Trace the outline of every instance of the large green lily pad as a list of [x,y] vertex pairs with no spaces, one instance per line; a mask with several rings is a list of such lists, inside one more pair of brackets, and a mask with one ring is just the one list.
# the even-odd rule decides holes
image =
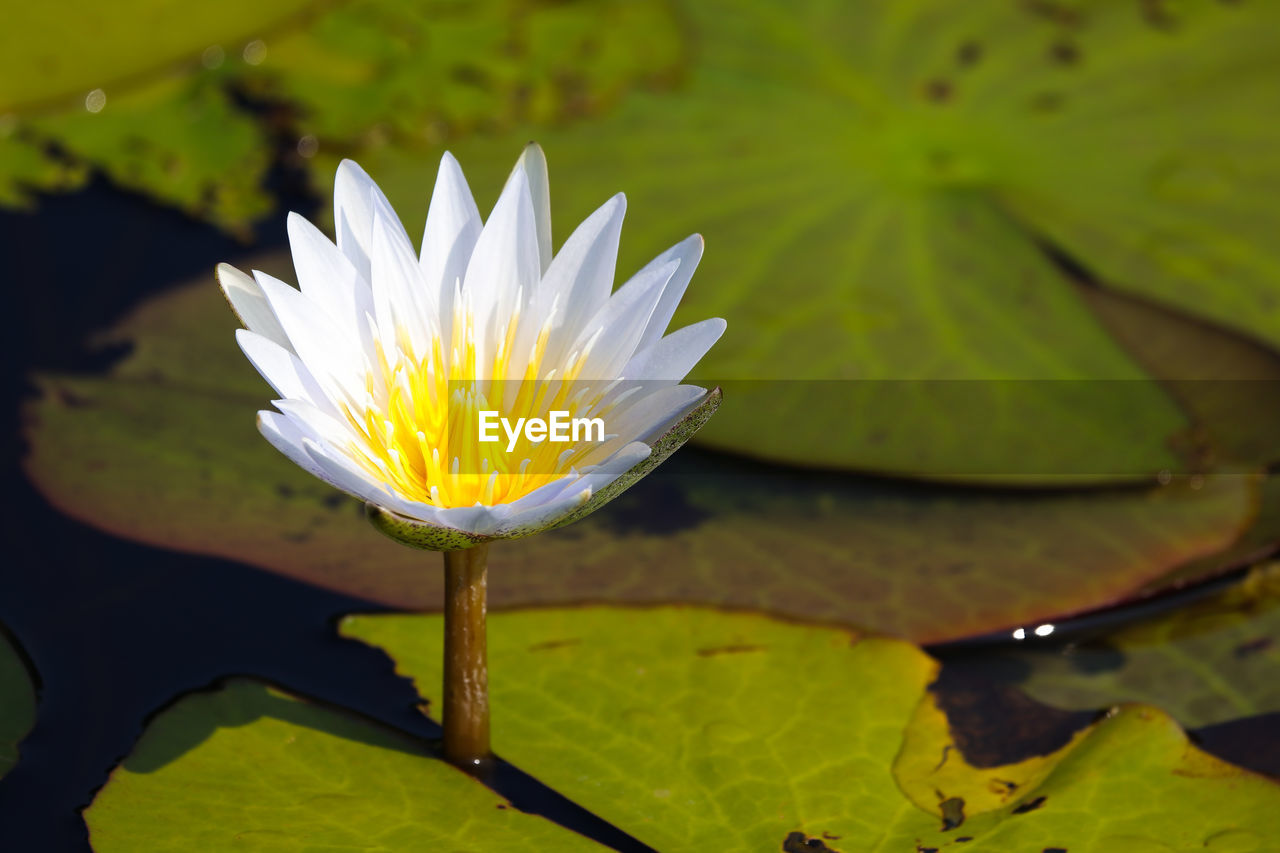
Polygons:
[[[967,850],[1088,850],[1093,853],[1224,848],[1261,852],[1280,831],[1280,786],[1195,750],[1171,718],[1148,706],[1127,706],[1072,741],[1034,774],[1015,767],[1016,794],[1001,801],[981,799],[1004,768],[963,768],[921,804],[910,799],[945,765],[954,746],[938,750],[941,721],[926,690],[937,666],[918,649],[898,641],[856,638],[844,631],[776,622],[760,616],[680,608],[642,609],[588,608],[500,614],[491,621],[490,653],[495,751],[545,783],[659,850]],[[438,617],[392,615],[347,618],[342,632],[387,650],[425,698],[439,697],[442,625]],[[932,763],[913,758],[932,751]]]
[[36,693],[25,665],[3,630],[0,630],[0,776],[4,775],[18,760],[18,744],[35,723]]
[[[1278,58],[1271,35],[1280,24],[1280,8],[1264,3],[1154,2],[951,3],[935,0],[775,3],[688,3],[696,60],[677,93],[633,95],[606,116],[557,131],[527,128],[450,145],[486,196],[495,191],[518,141],[536,132],[549,154],[560,234],[615,189],[627,190],[632,204],[620,266],[630,270],[688,230],[706,234],[708,254],[676,321],[724,315],[730,331],[699,368],[711,379],[834,380],[828,387],[796,387],[782,399],[775,385],[733,393],[702,437],[721,446],[772,458],[925,476],[1030,481],[1070,477],[1106,480],[1196,464],[1177,454],[1187,423],[1079,301],[1066,274],[1043,250],[1045,240],[1110,283],[1280,344],[1280,262],[1271,189],[1277,174]],[[438,153],[386,147],[361,156],[403,211],[421,208]]]
[[1280,568],[1275,563],[1255,570],[1245,581],[1205,601],[1163,614],[1103,636],[1088,638],[1065,649],[1025,651],[1011,656],[1027,669],[1018,685],[1039,700],[1061,708],[1092,709],[1127,701],[1149,702],[1165,708],[1185,726],[1198,728],[1242,717],[1280,711]]
[[599,845],[545,820],[516,811],[506,801],[451,766],[431,757],[424,744],[403,735],[246,680],[234,680],[218,690],[185,697],[153,721],[129,757],[113,773],[84,815],[96,853],[148,851],[295,851],[340,850],[416,851],[603,850]]
[[[924,641],[951,639],[1091,609],[1154,587],[1180,564],[1228,547],[1253,516],[1258,483],[1242,475],[1181,479],[1153,489],[1079,494],[989,493],[907,487],[847,477],[798,473],[684,452],[615,503],[577,525],[495,550],[494,605],[505,606],[590,600],[651,602],[682,601],[752,607],[784,615],[858,624]],[[45,395],[26,406],[27,472],[46,496],[61,510],[109,532],[166,547],[228,557],[391,605],[428,609],[440,606],[439,559],[388,542],[366,525],[361,508],[280,456],[254,431],[254,411],[267,405],[271,393],[238,351],[228,329],[229,314],[211,282],[199,282],[150,301],[102,340],[133,343],[133,351],[106,376],[43,376],[38,381]],[[1208,559],[1197,576],[1213,575],[1222,565]],[[279,259],[253,265],[279,270]]]

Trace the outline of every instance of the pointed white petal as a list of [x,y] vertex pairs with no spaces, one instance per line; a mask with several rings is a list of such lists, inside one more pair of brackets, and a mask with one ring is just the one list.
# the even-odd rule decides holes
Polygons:
[[331,398],[340,399],[343,394],[350,402],[363,401],[365,392],[364,379],[368,369],[361,351],[319,306],[309,300],[294,288],[260,271],[255,271],[255,277],[294,350],[311,373],[325,388]]
[[472,308],[477,331],[478,352],[485,360],[477,365],[483,379],[492,365],[489,361],[497,347],[496,338],[515,313],[517,296],[528,302],[541,278],[533,210],[525,173],[517,168],[509,179],[478,239],[468,267],[463,290]]
[[704,242],[700,234],[695,234],[662,253],[642,269],[639,275],[652,268],[659,267],[674,260],[679,262],[679,268],[668,283],[658,303],[638,344],[638,349],[642,349],[652,344],[662,337],[683,296],[703,254]]
[[706,394],[706,390],[698,386],[686,385],[676,385],[653,391],[621,407],[606,418],[607,430],[616,437],[602,444],[584,458],[584,464],[589,464],[596,459],[603,459],[615,453],[630,442],[641,441],[647,444],[655,440],[672,424],[699,403]]
[[370,251],[373,229],[373,211],[376,203],[380,202],[390,209],[384,194],[362,168],[352,160],[343,160],[339,165],[335,177],[334,213],[338,247],[365,280],[370,281]]
[[579,353],[586,352],[586,362],[580,375],[584,379],[616,379],[625,364],[633,355],[644,330],[669,281],[677,271],[678,263],[674,261],[662,266],[648,266],[615,292],[583,329],[573,347]]
[[291,350],[288,338],[267,301],[260,287],[254,279],[229,264],[221,263],[216,268],[216,277],[226,298],[245,327]]
[[397,344],[419,361],[426,357],[437,334],[435,302],[428,290],[421,268],[411,246],[398,227],[386,219],[388,211],[379,205],[375,208],[371,256],[371,274],[374,310],[384,351],[390,352]]
[[534,212],[541,273],[546,272],[552,260],[551,212],[550,203],[548,170],[544,152],[538,144],[531,142],[525,148],[516,164],[516,169],[524,172],[526,176]]
[[726,322],[720,318],[711,318],[682,328],[666,336],[635,354],[622,370],[622,376],[630,380],[669,381],[681,381],[718,340],[726,329]]
[[[553,305],[559,317],[554,320],[555,331],[548,343],[546,358],[549,365],[559,364],[570,354],[572,346],[585,325],[607,301],[612,290],[621,230],[626,210],[626,196],[620,193],[610,199],[582,222],[557,253],[541,283],[533,312],[540,317],[549,317]],[[534,328],[534,336],[541,330]]]
[[281,397],[289,399],[300,399],[310,403],[331,416],[337,416],[338,412],[320,384],[296,355],[268,338],[246,329],[236,330],[236,339],[242,350],[263,377]]
[[287,223],[292,256],[301,291],[306,297],[321,307],[337,325],[343,328],[351,339],[359,342],[367,352],[372,352],[372,341],[365,315],[372,312],[372,301],[368,284],[348,258],[321,232],[301,215],[290,212]]
[[456,283],[464,277],[473,249],[482,229],[482,222],[477,207],[458,162],[447,151],[442,157],[427,217],[422,244],[420,263],[428,289],[435,294],[444,339],[449,340],[453,310],[452,301]]
[[288,417],[278,412],[264,410],[258,412],[258,430],[273,446],[301,468],[325,481],[330,482],[322,469],[305,450],[303,440],[310,436]]
[[332,454],[323,446],[306,439],[303,445],[309,456],[322,472],[321,477],[341,490],[362,500],[381,505],[393,500],[393,496],[385,486],[372,480],[356,469],[348,462]]
[[298,398],[285,398],[272,401],[272,404],[294,423],[310,438],[323,446],[332,455],[346,456],[350,451],[351,446],[359,440],[355,430],[350,427],[348,423],[305,400]]

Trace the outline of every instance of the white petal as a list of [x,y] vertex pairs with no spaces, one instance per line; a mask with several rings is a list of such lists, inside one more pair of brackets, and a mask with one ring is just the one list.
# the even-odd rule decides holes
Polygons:
[[328,413],[320,407],[300,398],[284,398],[271,401],[273,405],[285,415],[303,431],[305,435],[323,446],[330,455],[347,457],[349,447],[359,439],[354,429],[345,421]]
[[499,523],[507,514],[506,505],[494,506],[480,506],[447,508],[438,510],[435,517],[439,523],[452,528],[475,534],[486,535],[495,531]]
[[390,205],[383,193],[361,167],[352,160],[343,160],[339,165],[335,177],[334,213],[338,247],[365,280],[370,281],[370,253],[373,229],[373,211],[376,204],[380,203],[390,209]]
[[287,224],[292,256],[301,292],[325,311],[335,323],[344,329],[352,340],[359,341],[367,351],[372,352],[372,343],[364,316],[372,312],[372,302],[368,284],[347,257],[321,232],[301,215],[290,212]]
[[[547,348],[546,358],[549,365],[559,364],[568,356],[582,329],[607,301],[612,290],[621,230],[626,210],[626,196],[620,193],[610,199],[582,222],[557,253],[541,283],[534,308],[534,315],[544,318],[548,317],[554,304],[558,317],[554,323],[556,328]],[[540,329],[529,323],[535,336]],[[522,342],[526,348],[531,344]]]
[[720,318],[711,318],[682,328],[662,338],[634,355],[622,371],[622,376],[631,380],[666,381],[681,381],[718,340],[726,329],[726,322]]
[[267,301],[262,289],[252,277],[223,262],[216,267],[216,277],[226,298],[245,327],[291,350],[288,338]]
[[296,355],[268,338],[246,329],[236,330],[236,338],[242,350],[265,380],[284,398],[305,400],[331,416],[337,416],[338,412],[320,384]]
[[258,428],[261,434],[278,450],[309,473],[333,484],[324,473],[322,468],[314,461],[304,448],[303,440],[310,436],[288,417],[278,412],[264,410],[258,412]]
[[584,459],[584,463],[589,463],[594,459],[605,458],[630,442],[638,440],[650,444],[662,435],[672,424],[698,404],[706,394],[706,390],[698,386],[678,385],[659,389],[633,401],[606,417],[607,432],[617,436],[592,450]]
[[579,353],[586,352],[586,363],[580,375],[582,379],[615,379],[635,352],[644,330],[669,281],[677,271],[678,263],[674,261],[662,266],[648,266],[615,292],[583,329],[573,347]]
[[537,528],[554,522],[587,501],[592,495],[605,487],[650,455],[651,449],[642,442],[634,442],[625,446],[593,470],[567,483],[560,496],[552,500],[532,505],[526,496],[508,505],[509,513],[501,529],[505,531],[521,528]]
[[441,161],[426,221],[420,258],[420,263],[428,289],[435,294],[444,340],[451,339],[452,300],[456,284],[464,277],[473,249],[482,229],[482,223],[477,207],[458,162],[446,151]]
[[546,272],[552,260],[551,210],[550,205],[548,170],[544,152],[537,143],[528,143],[514,168],[525,173],[533,206],[541,272]]
[[[633,441],[622,446],[606,459],[582,475],[578,482],[591,489],[594,494],[604,488],[650,455],[652,447],[640,441]],[[566,490],[567,494],[573,490]]]
[[362,500],[383,506],[393,499],[391,492],[382,484],[374,481],[345,461],[330,454],[323,446],[306,439],[304,443],[304,447],[312,461],[321,468],[322,478],[341,490]]
[[644,267],[637,276],[652,268],[659,267],[674,260],[679,262],[679,268],[668,283],[658,303],[638,344],[637,349],[648,347],[662,337],[684,294],[703,254],[704,242],[701,235],[695,234],[664,252]]
[[374,309],[381,340],[389,355],[396,344],[420,361],[426,357],[437,334],[435,302],[428,290],[421,268],[411,246],[398,227],[386,219],[387,211],[380,204],[375,208],[373,237],[371,248],[371,275]]
[[513,532],[522,528],[535,530],[550,524],[571,512],[589,500],[592,494],[592,488],[575,481],[575,487],[554,500],[540,504],[525,506],[525,497],[509,505],[515,510],[507,517],[501,527],[502,532]]
[[325,388],[331,398],[340,399],[340,395],[345,396],[348,402],[364,404],[365,378],[368,369],[361,351],[319,306],[309,300],[294,288],[260,271],[255,271],[255,277],[286,334],[293,349],[312,374]]
[[526,301],[531,299],[541,276],[532,203],[524,170],[517,169],[511,175],[478,239],[468,267],[463,290],[474,312],[478,341],[478,355],[485,360],[478,363],[479,378],[485,378],[497,345],[496,338],[515,313],[517,296]]

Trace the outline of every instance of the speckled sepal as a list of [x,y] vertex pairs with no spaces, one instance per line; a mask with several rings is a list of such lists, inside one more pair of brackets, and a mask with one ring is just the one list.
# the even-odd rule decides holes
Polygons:
[[450,551],[467,549],[499,537],[481,535],[406,517],[371,503],[366,503],[366,514],[373,526],[388,537],[411,547],[433,551]]

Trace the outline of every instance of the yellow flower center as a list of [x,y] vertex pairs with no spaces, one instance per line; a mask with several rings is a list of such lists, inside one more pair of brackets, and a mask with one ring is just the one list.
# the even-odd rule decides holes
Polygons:
[[545,418],[553,410],[601,417],[611,406],[599,407],[608,383],[579,380],[586,352],[571,354],[562,371],[542,371],[551,321],[540,330],[521,376],[510,376],[519,315],[499,335],[489,379],[477,379],[477,337],[471,313],[460,305],[455,313],[448,359],[439,336],[430,342],[428,355],[414,359],[407,334],[401,328],[392,354],[380,340],[377,345],[378,367],[367,375],[364,406],[342,406],[355,437],[348,447],[355,461],[403,498],[442,507],[507,504],[570,472],[596,444],[531,441],[522,433],[515,440],[515,447],[508,452],[508,436],[499,431],[500,441],[480,442],[480,412],[493,410],[513,424],[519,418]]

